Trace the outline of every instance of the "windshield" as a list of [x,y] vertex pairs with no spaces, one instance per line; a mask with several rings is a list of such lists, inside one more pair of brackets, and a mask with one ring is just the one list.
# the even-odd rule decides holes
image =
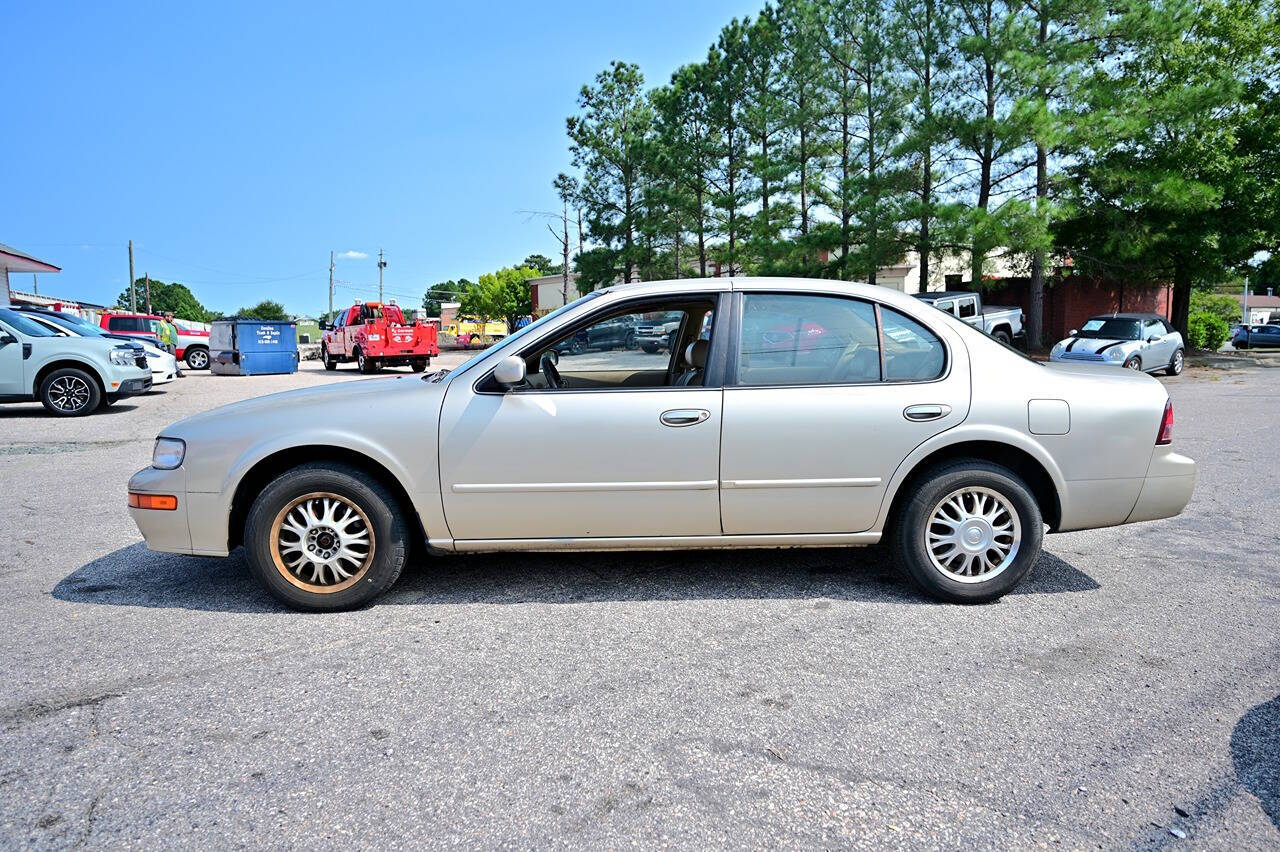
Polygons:
[[1141,324],[1138,320],[1109,318],[1095,318],[1087,321],[1078,333],[1077,337],[1091,339],[1134,340],[1140,340]]
[[31,337],[54,337],[58,334],[42,324],[9,309],[0,309],[0,320],[18,332]]
[[93,336],[106,337],[107,333],[97,326],[91,324],[79,317],[55,312],[37,314],[38,316],[54,323],[73,330],[82,336]]
[[[585,302],[599,296],[604,291],[593,291],[568,304],[560,307],[527,325],[504,338],[501,343],[504,347],[513,341],[517,341],[538,329],[552,319]],[[473,363],[486,355],[491,350],[481,349],[452,370],[442,372],[460,371],[468,367]]]

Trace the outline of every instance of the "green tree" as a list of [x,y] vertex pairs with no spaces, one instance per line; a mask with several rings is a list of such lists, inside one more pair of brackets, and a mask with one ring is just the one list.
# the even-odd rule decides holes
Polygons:
[[[176,318],[205,323],[209,322],[216,316],[201,304],[186,286],[178,282],[168,283],[152,279],[150,283],[151,304],[152,312],[158,314],[173,312]],[[146,278],[138,278],[135,282],[135,296],[139,311],[145,311]],[[130,304],[130,295],[127,288],[117,297],[116,304],[127,308]]]
[[425,316],[436,317],[441,316],[441,303],[458,301],[461,295],[473,282],[464,279],[441,281],[428,288],[422,300],[422,308]]
[[289,316],[281,303],[271,300],[264,300],[251,307],[243,307],[236,312],[236,316],[253,319],[279,321],[288,320]]
[[711,204],[723,242],[711,253],[729,276],[740,273],[745,263],[744,239],[749,221],[743,210],[749,202],[747,162],[749,139],[744,115],[749,48],[747,40],[748,23],[734,19],[722,30],[715,46],[711,49],[706,63],[710,77],[709,115],[719,144],[709,181],[713,191]]
[[684,65],[674,73],[670,84],[654,91],[651,98],[655,119],[654,144],[650,165],[661,177],[663,190],[674,219],[690,234],[695,247],[698,275],[706,278],[710,246],[715,233],[714,223],[709,207],[713,191],[711,176],[716,165],[719,146],[718,129],[713,125],[710,109],[710,74],[707,64]]
[[531,268],[537,271],[539,275],[548,275],[560,272],[560,267],[549,258],[541,254],[531,254],[524,259],[520,266]]
[[483,322],[497,319],[505,320],[509,330],[514,330],[518,318],[532,314],[531,291],[526,281],[540,276],[537,269],[522,266],[503,268],[495,272],[481,275],[476,283],[465,288],[460,300],[460,315],[477,318]]
[[946,106],[955,94],[953,72],[955,49],[952,39],[955,27],[954,0],[893,0],[891,32],[892,50],[904,73],[904,95],[908,125],[899,148],[911,171],[910,194],[903,211],[905,220],[911,223],[903,237],[919,257],[920,287],[926,289],[931,277],[931,262],[936,251],[936,227],[945,197],[937,187],[946,187],[952,143],[942,118]]
[[1140,280],[1173,280],[1172,323],[1186,335],[1193,285],[1213,282],[1244,266],[1257,251],[1278,244],[1280,229],[1271,206],[1280,191],[1277,137],[1277,69],[1280,65],[1280,29],[1275,4],[1265,0],[1202,0],[1193,6],[1178,0],[1126,5],[1116,27],[1124,42],[1117,61],[1100,68],[1089,84],[1090,109],[1104,120],[1071,173],[1075,212],[1058,225],[1057,238],[1082,268],[1104,276]]
[[637,65],[615,62],[596,77],[594,85],[583,86],[577,99],[582,113],[567,119],[567,127],[574,166],[583,171],[579,187],[579,197],[586,212],[591,235],[597,243],[615,253],[625,281],[631,281],[640,253],[636,237],[644,201],[642,193],[647,138],[652,125],[652,114],[644,89],[644,80]]

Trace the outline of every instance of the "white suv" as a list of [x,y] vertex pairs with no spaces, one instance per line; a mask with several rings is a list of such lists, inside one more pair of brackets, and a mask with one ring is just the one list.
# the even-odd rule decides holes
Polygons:
[[125,396],[146,392],[152,385],[152,376],[145,357],[133,347],[98,338],[61,336],[47,327],[13,310],[0,307],[0,402],[40,401],[50,413],[59,416],[78,416],[88,414]]

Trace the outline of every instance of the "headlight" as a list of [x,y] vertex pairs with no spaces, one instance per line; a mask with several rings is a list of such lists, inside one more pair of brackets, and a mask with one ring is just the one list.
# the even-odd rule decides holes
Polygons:
[[136,356],[132,347],[118,347],[112,349],[110,353],[110,360],[113,365],[122,366],[136,366]]
[[1064,349],[1063,343],[1059,342],[1052,347],[1051,352],[1051,357],[1057,357],[1063,353]]
[[1123,360],[1124,356],[1124,353],[1122,349],[1118,347],[1114,347],[1104,352],[1104,358],[1110,361]]
[[179,439],[158,437],[154,444],[152,466],[158,469],[169,470],[178,468],[184,461],[186,446],[185,442]]

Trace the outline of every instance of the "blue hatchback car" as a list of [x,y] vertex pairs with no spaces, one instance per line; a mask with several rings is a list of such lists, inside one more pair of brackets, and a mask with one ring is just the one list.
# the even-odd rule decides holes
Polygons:
[[1231,339],[1232,346],[1237,349],[1264,348],[1280,348],[1280,324],[1269,324],[1267,325],[1242,325],[1237,328]]

